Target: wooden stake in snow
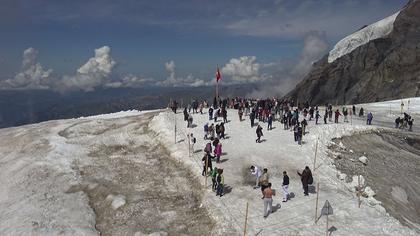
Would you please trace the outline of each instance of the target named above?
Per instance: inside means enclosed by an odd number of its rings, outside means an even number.
[[[247,202],[246,207],[245,221],[244,226],[244,234],[242,235],[246,236],[247,228],[247,222],[248,214],[249,202]]]
[[[317,154],[318,142],[319,138],[317,138],[316,142],[316,146],[314,159],[313,174],[315,173],[316,163]]]
[[[190,134],[187,135],[188,143],[188,148],[189,158],[191,155],[191,149],[190,138]]]
[[[317,183],[317,190],[316,188],[317,195],[316,200],[315,215],[315,224],[317,223],[318,219],[318,215],[316,214],[318,214],[317,210],[318,212],[318,207],[319,191],[319,183]]]
[[[360,209],[361,205],[361,192],[360,179],[360,175],[358,175],[358,188],[357,186],[358,190],[357,188],[358,202],[358,206]]]
[[[174,113],[174,125],[175,123],[174,128],[174,139],[176,145],[176,140],[177,130],[177,126],[176,117],[176,113]]]

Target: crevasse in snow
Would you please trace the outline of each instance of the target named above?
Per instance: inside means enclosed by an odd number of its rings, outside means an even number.
[[[350,35],[339,41],[329,53],[328,62],[331,63],[337,59],[351,52],[358,47],[364,45],[370,41],[378,38],[382,38],[386,36],[392,32],[394,22],[399,13],[398,12],[388,17],[370,25]]]

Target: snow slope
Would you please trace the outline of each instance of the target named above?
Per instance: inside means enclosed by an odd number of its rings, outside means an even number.
[[[333,62],[337,59],[351,52],[355,49],[367,43],[372,40],[385,37],[392,32],[394,22],[399,13],[398,12],[390,16],[368,26],[350,35],[339,41],[329,53],[328,60],[329,64]]]
[[[225,196],[221,198],[215,196],[211,189],[209,179],[204,204],[208,207],[219,224],[217,234],[221,236],[233,228],[238,232],[243,232],[246,203],[249,202],[248,235],[320,235],[325,234],[325,216],[318,220],[318,224],[314,224],[316,195],[311,193],[309,197],[303,196],[300,180],[296,173],[297,170],[301,171],[307,164],[313,170],[315,143],[319,139],[316,168],[314,174],[315,182],[320,184],[319,201],[320,209],[326,200],[330,202],[334,210],[334,215],[329,217],[330,227],[334,226],[335,230],[334,235],[419,235],[415,231],[402,225],[395,219],[387,214],[384,208],[371,196],[362,199],[362,208],[358,208],[358,202],[354,189],[358,179],[353,176],[353,182],[347,183],[339,179],[343,175],[336,170],[332,159],[328,155],[327,146],[331,144],[332,138],[377,128],[376,126],[365,126],[365,120],[353,117],[350,123],[319,125],[309,122],[308,133],[304,138],[304,143],[301,147],[293,141],[293,133],[288,130],[284,130],[279,121],[274,123],[275,130],[267,131],[263,123],[265,141],[261,143],[255,143],[255,128],[251,128],[248,120],[240,122],[235,110],[228,110],[228,118],[230,122],[226,124],[226,133],[229,138],[221,141],[224,154],[222,163],[213,165],[224,169],[225,180],[228,190]],[[200,177],[202,167],[201,160],[205,143],[202,128],[205,122],[209,122],[207,114],[202,115],[198,114],[193,115],[196,127],[187,129],[184,122],[182,113],[175,115],[171,112],[163,112],[154,118],[151,124],[151,128],[157,130],[162,140],[167,146],[173,157],[191,167],[196,174]],[[275,212],[266,219],[263,218],[263,204],[260,191],[252,188],[247,182],[247,174],[250,164],[268,168],[274,188],[278,194],[274,199]],[[290,190],[295,196],[288,203],[282,203],[281,189],[282,173],[285,169],[288,173],[291,181]],[[363,105],[366,112],[373,111],[375,117],[387,116],[389,106],[395,106],[396,101],[375,104],[367,104]],[[188,153],[186,134],[192,132],[197,139],[196,150],[190,157]],[[411,99],[414,109],[418,114],[419,110],[416,104],[420,103],[420,98]],[[177,143],[174,145],[174,118],[177,124]],[[393,119],[388,117],[387,123],[392,127]],[[388,109],[377,109],[382,106]]]

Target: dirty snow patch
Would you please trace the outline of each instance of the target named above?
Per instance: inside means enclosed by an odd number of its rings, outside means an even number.
[[[408,198],[406,191],[402,188],[398,186],[393,186],[395,187],[392,187],[391,195],[394,200],[407,204],[409,203]]]
[[[366,156],[361,156],[361,158],[360,156],[358,160],[365,165],[367,165],[368,159]]]

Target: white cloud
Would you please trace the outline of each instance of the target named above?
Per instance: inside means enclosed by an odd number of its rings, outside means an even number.
[[[27,88],[46,89],[50,88],[51,84],[54,79],[52,75],[53,71],[50,69],[44,70],[41,64],[37,61],[38,51],[31,47],[24,51],[21,71],[12,79],[9,79],[1,82],[0,85],[3,88]]]
[[[77,70],[77,74],[69,76],[67,75],[62,78],[60,85],[60,90],[78,90],[91,91],[109,82],[109,78],[116,63],[110,54],[111,48],[107,46],[100,47],[102,48],[95,49],[95,56],[91,58],[83,65]]]
[[[274,63],[268,63],[265,68],[273,71],[269,72],[272,76],[262,84],[260,84],[259,88],[248,95],[252,97],[281,96],[285,94],[295,87],[297,83],[303,79],[311,69],[314,63],[327,53],[329,46],[324,33],[313,31],[305,36],[302,50],[298,58],[293,60],[285,60]]]
[[[141,87],[145,85],[148,85],[154,82],[155,80],[151,78],[144,78],[129,74],[129,75],[124,76],[121,80],[110,82],[108,82],[105,86],[105,87],[112,88],[119,88],[124,87],[129,88],[127,87],[136,88]]]
[[[156,83],[156,85],[162,86],[166,86],[181,87],[186,86],[195,87],[209,85],[209,82],[207,82],[201,79],[196,78],[191,74],[190,74],[186,77],[178,77],[177,78],[175,69],[176,67],[175,63],[172,59],[171,61],[165,63],[165,68],[169,75],[166,80],[161,81]]]
[[[229,76],[232,80],[232,82],[255,82],[264,80],[267,77],[260,74],[260,68],[264,66],[256,62],[256,56],[242,56],[242,57],[230,59],[228,63],[221,69],[222,77],[225,75]]]

